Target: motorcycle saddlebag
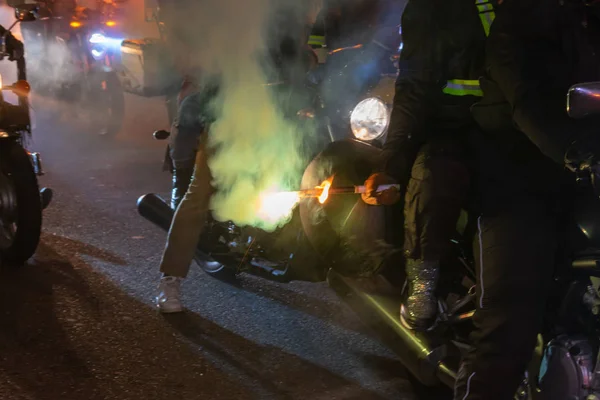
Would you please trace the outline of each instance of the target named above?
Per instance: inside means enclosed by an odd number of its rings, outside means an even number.
[[[168,89],[178,84],[177,77],[170,54],[165,44],[158,39],[146,38],[138,39],[124,40],[121,45],[121,58],[122,68],[120,72],[120,79],[125,92],[146,97],[151,97],[165,95]]]

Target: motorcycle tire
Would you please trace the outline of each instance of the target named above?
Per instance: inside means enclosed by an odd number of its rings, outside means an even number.
[[[231,283],[236,282],[237,274],[236,270],[233,267],[225,265],[213,259],[209,256],[200,251],[196,251],[194,258],[194,260],[197,264],[205,273],[214,278],[227,283]]]
[[[32,163],[26,150],[17,142],[0,143],[0,167],[2,174],[6,176],[13,187],[17,205],[12,242],[9,246],[0,250],[0,260],[7,265],[20,266],[33,256],[40,241],[42,222],[42,205],[37,178]]]

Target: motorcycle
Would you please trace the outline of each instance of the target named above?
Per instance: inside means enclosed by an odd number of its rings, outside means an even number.
[[[42,210],[48,206],[52,197],[52,191],[46,188],[39,190],[38,179],[43,173],[40,154],[28,152],[24,146],[27,135],[31,135],[30,111],[28,97],[30,88],[26,78],[26,71],[23,44],[12,35],[10,31],[17,23],[34,21],[37,7],[24,4],[14,6],[17,20],[8,30],[0,26],[0,59],[6,58],[17,63],[18,81],[11,85],[1,85],[0,98],[0,106],[2,117],[0,121],[0,260],[11,265],[22,265],[35,253],[40,239],[42,223]],[[9,91],[15,94],[18,100],[16,105],[4,100],[3,91]]]
[[[312,120],[319,129],[319,138],[312,143],[312,158],[325,148],[317,160],[333,150],[350,156],[349,163],[355,162],[352,156],[357,151],[370,153],[373,160],[383,142],[389,118],[389,106],[393,98],[397,56],[372,46],[358,45],[334,50],[330,53],[327,65],[320,65],[308,73],[306,85],[312,92],[312,106],[295,112],[297,118]],[[302,206],[295,209],[290,222],[273,233],[268,233],[255,229],[238,227],[230,221],[221,222],[210,219],[201,239],[195,259],[204,271],[218,278],[229,279],[240,272],[246,272],[283,282],[295,280],[321,281],[325,279],[327,271],[325,258],[315,250],[305,234],[307,214]],[[138,211],[145,218],[168,231],[174,210],[155,194],[147,194],[138,199]],[[169,131],[158,131],[153,134],[156,139],[162,140],[169,137]],[[315,266],[309,269],[292,267],[308,263]],[[372,125],[376,121],[376,131],[366,131],[364,127]],[[285,87],[284,83],[278,83],[273,87]],[[343,96],[337,95],[341,90],[345,91]],[[363,117],[374,113],[371,119]],[[308,181],[303,178],[303,187]]]
[[[321,198],[308,198],[300,202],[300,227],[296,219],[270,236],[250,229],[241,229],[230,223],[216,223],[206,231],[198,247],[196,260],[205,271],[217,277],[222,270],[237,273],[246,272],[279,282],[294,280],[325,281],[395,351],[416,382],[424,388],[453,387],[461,356],[471,349],[468,339],[475,308],[475,267],[466,240],[455,240],[456,254],[444,269],[438,302],[439,315],[433,329],[425,333],[412,332],[400,322],[398,310],[405,294],[405,276],[398,272],[397,251],[381,245],[387,237],[385,226],[387,208],[366,206],[356,195],[330,195],[322,198],[324,192],[323,179],[329,177],[329,193],[363,183],[373,170],[373,161],[380,151],[376,144],[347,140],[333,143],[316,157],[305,171],[301,188],[309,190],[321,189]],[[598,336],[600,308],[600,238],[596,224],[600,217],[600,162],[589,160],[566,164],[581,185],[577,192],[574,213],[580,247],[587,249],[573,254],[568,265],[558,265],[554,279],[554,288],[547,312],[544,331],[540,333],[533,357],[514,398],[521,400],[571,399],[584,400],[597,399],[600,395],[600,357]],[[568,112],[573,119],[600,113],[600,82],[575,85],[568,92]],[[173,211],[156,196],[146,195],[137,203],[140,214],[167,231]],[[360,123],[356,114],[367,115],[373,121],[378,121],[379,106],[361,110],[376,101],[369,96],[355,107],[355,122],[350,124],[373,135],[382,129],[375,123]],[[278,260],[268,248],[278,245],[272,240],[286,242],[293,235],[302,236],[294,252],[283,252]],[[369,286],[364,284],[363,278],[369,278]]]
[[[124,120],[125,104],[124,93],[118,73],[120,58],[119,20],[121,12],[112,2],[102,2],[102,7],[95,10],[78,6],[68,18],[53,15],[48,8],[44,8],[36,28],[23,29],[24,42],[31,46],[30,53],[36,57],[31,73],[35,78],[32,83],[35,89],[42,93],[53,95],[58,99],[81,106],[85,110],[91,110],[90,117],[93,126],[99,128],[101,134],[114,137],[120,130]]]

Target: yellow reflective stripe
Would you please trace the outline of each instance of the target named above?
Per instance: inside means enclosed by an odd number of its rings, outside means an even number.
[[[448,81],[443,89],[443,93],[450,95],[459,96],[471,95],[480,97],[484,95],[480,87],[478,80],[466,80],[454,79]]]
[[[309,37],[308,44],[311,45],[317,45],[324,46],[325,44],[325,36],[314,35],[310,35]]]
[[[476,4],[483,27],[486,36],[488,36],[493,22],[495,18],[495,13],[492,4],[487,0],[476,0]]]

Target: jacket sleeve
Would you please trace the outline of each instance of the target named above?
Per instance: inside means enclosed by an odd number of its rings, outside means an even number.
[[[442,92],[443,62],[441,52],[443,41],[437,30],[435,6],[436,1],[422,0],[409,0],[402,15],[402,28],[403,46],[399,63],[399,73],[396,84],[388,136],[381,155],[380,170],[405,185],[410,176],[410,171],[418,150],[425,140],[424,123],[435,110]]]
[[[559,50],[562,46],[558,22],[558,1],[555,8],[539,0],[525,0],[521,2],[507,0],[497,13],[487,42],[486,57],[489,76],[510,104],[514,123],[540,150],[543,154],[560,164],[564,164],[564,155],[570,144],[581,134],[585,134],[595,127],[598,120],[573,120],[567,114],[565,105],[568,86],[557,81],[556,76],[561,75],[567,78],[571,72],[566,68],[568,64]],[[565,66],[563,70],[557,70],[555,66]],[[545,10],[541,16],[539,10]]]

